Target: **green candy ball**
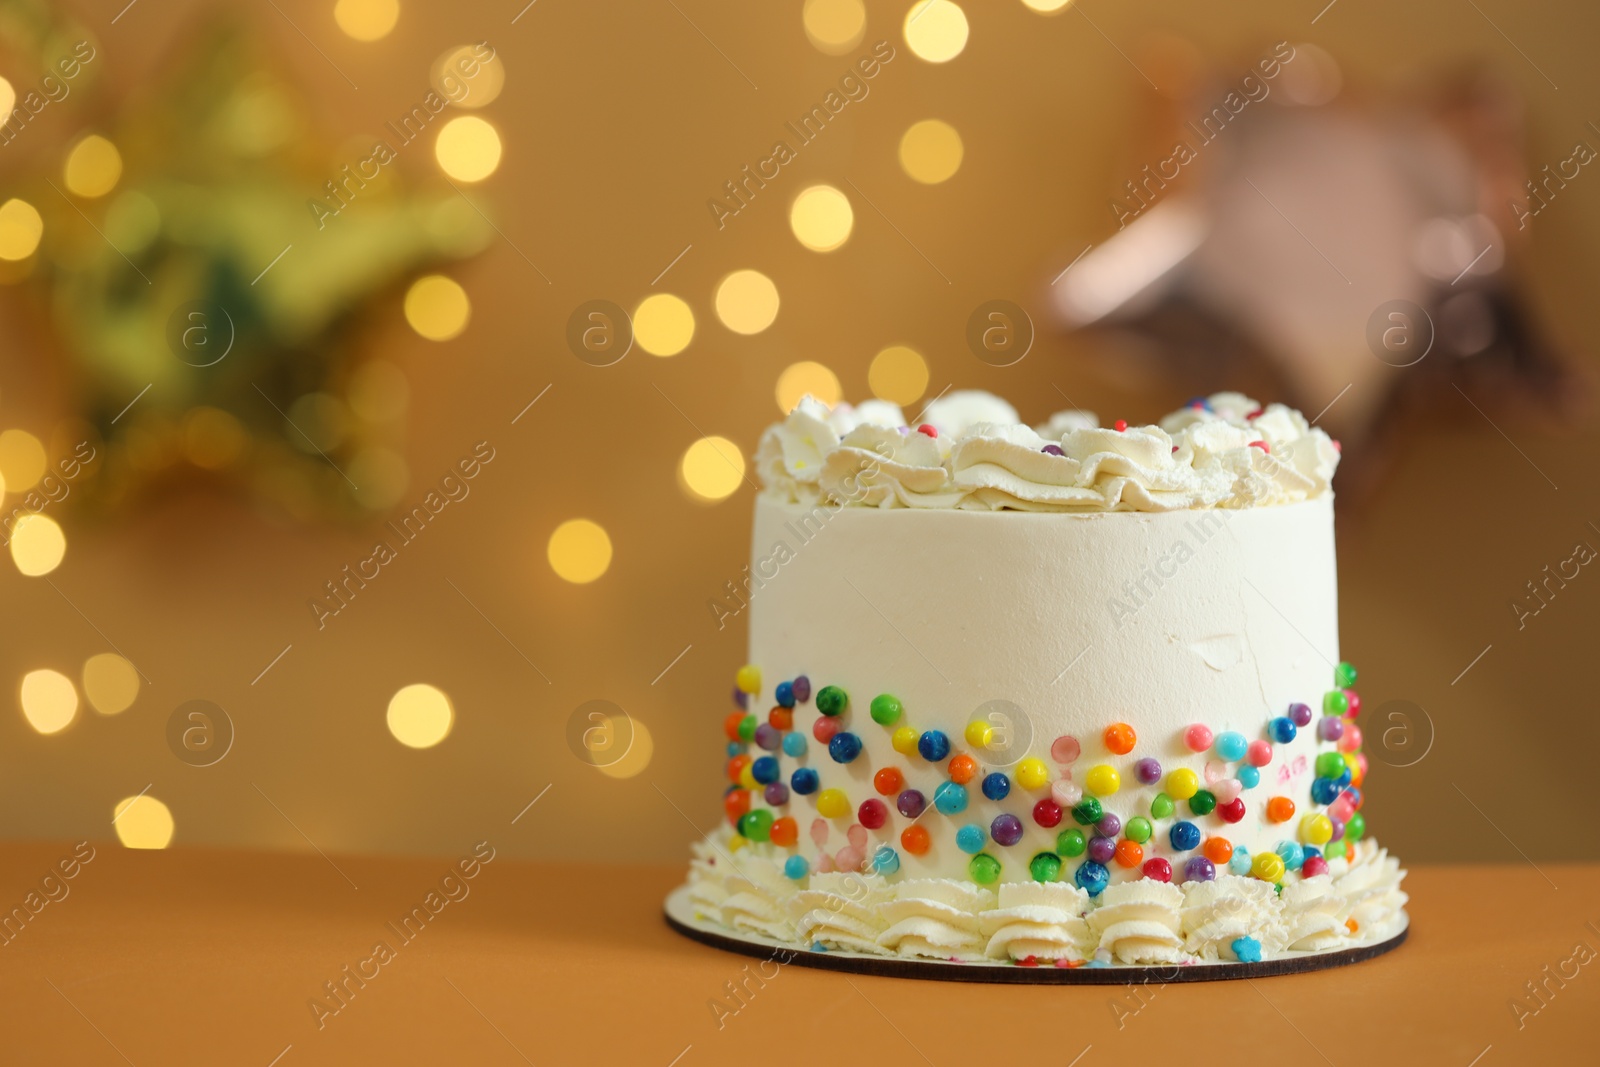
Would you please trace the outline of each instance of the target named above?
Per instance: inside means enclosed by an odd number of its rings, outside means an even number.
[[[1208,790],[1200,789],[1188,801],[1188,805],[1192,813],[1197,816],[1201,816],[1211,813],[1216,807],[1216,796]]]
[[[899,699],[889,694],[881,694],[872,699],[870,706],[870,715],[874,722],[886,726],[893,724],[901,717],[903,707]],[[825,688],[824,693],[829,692]]]
[[[1335,689],[1327,692],[1323,700],[1323,710],[1325,715],[1332,716],[1343,716],[1348,709],[1349,703],[1348,698],[1342,690]]]
[[[1073,819],[1080,825],[1089,825],[1099,822],[1103,815],[1103,809],[1099,800],[1093,797],[1084,797],[1072,810]]]
[[[1124,831],[1126,837],[1136,843],[1142,844],[1150,839],[1153,833],[1152,825],[1148,820],[1142,817],[1135,817],[1129,821]]]
[[[1029,869],[1032,876],[1037,882],[1052,882],[1058,880],[1062,867],[1062,861],[1057,855],[1051,852],[1041,852],[1034,856],[1030,862]]]
[[[992,856],[986,853],[979,853],[972,858],[969,864],[969,874],[976,883],[984,885],[992,884],[998,880],[1001,870],[1001,863]]]
[[[1174,811],[1174,803],[1171,797],[1164,793],[1160,793],[1152,800],[1150,809],[1152,817],[1160,819],[1170,817]]]
[[[1345,827],[1344,840],[1351,842],[1359,841],[1364,835],[1366,829],[1364,816],[1359,812],[1352,814]]]
[[[1338,779],[1347,767],[1341,755],[1335,751],[1321,753],[1316,757],[1315,770],[1317,777]]]
[[[836,686],[828,685],[818,691],[814,701],[818,711],[827,716],[838,716],[844,711],[848,703],[848,697],[845,691]]]
[[[748,743],[752,741],[759,723],[755,715],[751,714],[746,716],[739,722],[738,733],[741,740]]]
[[[1334,674],[1336,687],[1343,689],[1353,687],[1357,680],[1357,669],[1347,661],[1342,661],[1336,666]]]
[[[770,832],[774,819],[772,812],[766,809],[756,809],[745,814],[739,821],[739,832],[749,840],[762,842],[770,840]]]
[[[1082,855],[1086,850],[1087,844],[1085,836],[1080,830],[1070,829],[1061,832],[1058,836],[1055,851],[1062,856],[1072,858]]]

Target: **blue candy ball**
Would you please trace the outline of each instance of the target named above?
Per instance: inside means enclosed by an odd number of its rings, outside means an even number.
[[[860,755],[862,748],[861,739],[856,735],[846,730],[835,734],[830,740],[828,747],[830,757],[836,762],[843,764],[850,763]]]
[[[1335,779],[1323,778],[1319,777],[1314,779],[1311,788],[1312,799],[1318,804],[1326,806],[1332,804],[1339,796],[1342,788]]]
[[[771,756],[764,756],[755,760],[751,766],[751,773],[755,781],[764,785],[776,782],[780,776],[780,771],[778,760]]]
[[[730,758],[743,754],[747,751],[747,746],[744,742],[738,741],[730,741],[727,746],[727,753]]]
[[[1292,871],[1301,869],[1305,858],[1304,851],[1301,845],[1291,840],[1281,841],[1274,850],[1283,861],[1287,869]]]
[[[1348,786],[1352,780],[1352,772],[1349,766],[1345,765],[1340,775],[1334,780],[1336,785],[1342,788]]]
[[[1177,851],[1190,851],[1199,846],[1201,839],[1201,832],[1193,823],[1186,821],[1179,821],[1172,826],[1169,835],[1171,846]]]
[[[799,757],[805,754],[808,748],[808,744],[804,734],[797,732],[789,732],[784,735],[782,749],[785,754],[791,757]]]
[[[957,848],[970,855],[976,854],[982,850],[986,842],[986,836],[984,830],[976,825],[965,825],[957,833],[956,838]]]
[[[1302,847],[1303,855],[1303,860],[1308,860],[1322,857],[1322,852],[1320,848],[1310,845],[1306,845]]]
[[[805,878],[808,872],[808,863],[802,856],[792,855],[785,861],[784,872],[787,877],[797,881]]]
[[[934,802],[937,809],[942,813],[947,815],[959,813],[966,809],[968,802],[968,793],[965,787],[953,782],[947,781],[940,784],[936,789],[934,795]]]
[[[787,708],[792,708],[795,703],[795,694],[792,682],[784,681],[777,684],[775,691],[775,698],[778,705]]]
[[[949,756],[950,744],[948,736],[941,731],[931,730],[923,733],[918,739],[918,750],[922,757],[929,762],[940,762]]]
[[[1257,767],[1246,765],[1238,768],[1235,775],[1245,789],[1254,788],[1259,784],[1261,775]]]
[[[1250,873],[1252,866],[1252,859],[1247,849],[1242,846],[1234,846],[1229,863],[1229,870],[1232,874],[1244,876]]]
[[[1011,786],[1009,778],[1005,774],[998,772],[992,772],[984,777],[982,781],[982,792],[987,799],[997,801],[1004,799],[1009,793]]]
[[[1086,860],[1077,869],[1074,876],[1074,882],[1092,896],[1097,896],[1105,889],[1109,882],[1109,872],[1105,866],[1092,860]]]
[[[1297,734],[1298,729],[1294,721],[1287,717],[1281,716],[1271,720],[1268,727],[1270,735],[1276,742],[1286,744],[1293,741]]]
[[[885,845],[879,847],[872,856],[872,865],[878,874],[889,875],[898,871],[900,867],[900,861],[897,853],[891,846]]]
[[[820,782],[819,775],[814,769],[803,767],[795,770],[791,775],[790,786],[794,793],[801,795],[810,795],[818,790]]]
[[[1229,762],[1237,761],[1243,759],[1247,752],[1248,742],[1240,733],[1230,731],[1218,735],[1214,742],[1214,750],[1219,759]]]

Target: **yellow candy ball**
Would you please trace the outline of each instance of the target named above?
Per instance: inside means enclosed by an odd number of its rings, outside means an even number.
[[[1272,852],[1263,851],[1255,854],[1252,861],[1251,873],[1257,878],[1269,882],[1275,883],[1282,878],[1285,870],[1285,865],[1281,857]]]
[[[1187,768],[1180,768],[1173,771],[1167,776],[1165,792],[1174,799],[1186,800],[1192,797],[1199,791],[1199,778],[1194,770]]]
[[[1332,827],[1330,819],[1324,814],[1309,814],[1301,819],[1299,826],[1299,836],[1301,841],[1308,844],[1319,846],[1324,845],[1332,839]]]
[[[817,803],[817,810],[820,815],[826,818],[837,818],[847,816],[851,810],[850,802],[843,790],[830,788],[823,790],[818,794]]]
[[[993,727],[989,723],[982,720],[973,720],[967,725],[964,732],[964,737],[969,744],[977,748],[987,748],[994,735]]]
[[[1352,776],[1361,774],[1359,761],[1357,755],[1352,752],[1343,752],[1341,755],[1344,762],[1351,772]]]
[[[761,687],[761,672],[759,667],[752,665],[745,665],[736,671],[736,685],[739,690],[751,695],[759,694]]]
[[[752,764],[747,764],[740,770],[739,780],[738,784],[743,788],[748,789],[754,789],[760,787],[754,778],[752,772]]]
[[[737,834],[732,834],[728,843],[730,852],[735,852],[743,848],[749,843],[747,839],[741,835]]]
[[[1098,796],[1108,796],[1117,792],[1120,787],[1120,776],[1114,768],[1108,765],[1097,765],[1087,772],[1084,779],[1084,785],[1087,791]]]
[[[1043,761],[1031,757],[1021,761],[1016,768],[1014,777],[1018,785],[1025,789],[1038,789],[1044,787],[1049,781],[1049,772]]]
[[[917,754],[919,735],[918,731],[908,726],[902,726],[893,733],[891,740],[892,747],[898,752],[905,755]]]

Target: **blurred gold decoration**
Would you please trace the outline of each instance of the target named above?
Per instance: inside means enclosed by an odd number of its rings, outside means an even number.
[[[413,190],[398,175],[404,169],[432,175],[434,163],[418,138],[398,139],[389,129],[330,145],[315,127],[315,109],[258,47],[262,35],[225,16],[198,29],[154,89],[114,108],[102,103],[90,123],[73,114],[64,148],[48,153],[42,135],[32,154],[37,170],[10,183],[16,196],[0,207],[0,259],[17,260],[41,315],[49,316],[84,410],[83,437],[105,446],[103,463],[77,494],[105,508],[146,497],[159,488],[199,481],[226,484],[293,518],[357,514],[391,507],[405,488],[406,472],[397,446],[409,390],[399,367],[369,360],[361,342],[378,301],[393,302],[426,269],[480,252],[493,232],[474,206],[437,175]],[[468,303],[458,282],[424,277],[423,312],[406,299],[405,314],[423,336],[445,340],[467,327]],[[375,34],[382,20],[340,21],[352,35]],[[24,9],[42,19],[44,4],[0,2],[0,17]],[[56,32],[51,47],[72,56],[71,34]],[[353,20],[385,5],[340,5]],[[421,70],[418,92],[445,109]],[[79,83],[106,64],[102,58],[86,65]],[[486,175],[484,147],[468,160]]]
[[[1331,54],[1304,42],[1269,44],[1232,72],[1207,70],[1194,47],[1168,37],[1146,45],[1141,59],[1164,87],[1158,109],[1133,140],[1133,154],[1110,199],[1109,235],[1087,250],[1051,285],[1057,311],[1067,327],[1091,331],[1105,354],[1094,366],[1125,389],[1206,394],[1223,385],[1298,406],[1336,437],[1360,443],[1341,470],[1341,483],[1354,491],[1374,484],[1395,439],[1424,416],[1478,422],[1488,413],[1519,409],[1546,424],[1574,417],[1589,390],[1574,364],[1548,342],[1520,268],[1531,229],[1555,225],[1562,203],[1537,220],[1527,217],[1529,200],[1565,184],[1549,169],[1529,181],[1521,102],[1507,86],[1474,70],[1437,78],[1417,92],[1366,97],[1350,89]],[[1573,154],[1595,158],[1585,129]]]

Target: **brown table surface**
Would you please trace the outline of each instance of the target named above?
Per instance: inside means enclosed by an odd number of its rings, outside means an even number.
[[[1347,968],[1279,978],[1147,987],[1013,987],[871,978],[786,966],[719,1025],[710,1004],[755,961],[688,941],[663,924],[660,902],[683,875],[682,867],[531,864],[497,856],[406,945],[389,929],[449,872],[453,861],[181,849],[139,853],[101,842],[89,862],[0,948],[0,1064],[120,1064],[494,1064],[607,1062],[688,1067],[712,1063],[926,1063],[952,1065],[1155,1063],[1442,1064],[1452,1067],[1600,1061],[1592,1022],[1600,1012],[1600,965],[1581,965],[1600,951],[1600,865],[1440,866],[1411,869],[1411,940],[1387,956]],[[33,842],[0,844],[0,908],[20,907],[71,845]],[[309,1003],[382,940],[397,950],[320,1028]],[[1527,993],[1530,980],[1546,988],[1543,1007]],[[1519,1019],[1510,1005],[1520,997],[1529,1012]]]

